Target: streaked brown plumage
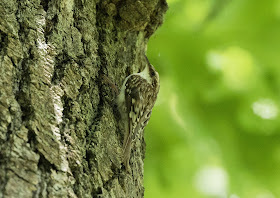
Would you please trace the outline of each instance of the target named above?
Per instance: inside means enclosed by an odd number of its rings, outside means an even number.
[[[142,72],[129,75],[125,80],[121,89],[121,91],[118,97],[118,104],[121,115],[124,122],[124,126],[125,132],[123,144],[123,161],[128,171],[130,169],[129,164],[132,143],[138,138],[142,138],[144,129],[148,122],[150,118],[152,110],[156,100],[160,85],[159,84],[159,78],[158,74],[152,65],[147,61],[147,66]]]

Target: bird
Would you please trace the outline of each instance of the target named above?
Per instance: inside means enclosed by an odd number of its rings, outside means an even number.
[[[117,103],[120,114],[123,121],[124,127],[123,152],[123,162],[125,167],[127,171],[130,171],[129,163],[132,144],[138,138],[142,138],[143,136],[144,129],[148,123],[160,88],[160,82],[158,73],[146,57],[146,65],[142,72],[137,73],[133,73],[126,77],[123,83],[118,96],[117,97]]]

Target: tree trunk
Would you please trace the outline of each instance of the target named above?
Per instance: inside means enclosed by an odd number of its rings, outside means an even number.
[[[148,39],[162,22],[167,6],[165,0],[37,0],[0,0],[0,139],[0,197],[143,197],[144,193],[143,182],[143,163],[145,148],[144,140],[138,141],[131,155],[131,173],[126,172],[122,164],[122,150],[123,132],[115,105],[115,97],[125,78],[129,74],[142,68]]]

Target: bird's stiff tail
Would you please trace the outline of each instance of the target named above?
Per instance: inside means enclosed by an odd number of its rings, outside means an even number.
[[[123,145],[123,161],[127,171],[130,171],[129,160],[130,160],[131,146],[132,141],[131,139],[131,135],[128,135],[125,139]]]

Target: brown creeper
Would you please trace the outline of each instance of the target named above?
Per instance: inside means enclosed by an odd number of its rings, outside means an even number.
[[[118,106],[125,126],[124,127],[125,132],[124,136],[123,147],[123,161],[126,168],[129,172],[129,163],[131,148],[131,144],[138,138],[142,138],[142,133],[150,118],[152,110],[156,100],[160,85],[159,80],[159,75],[147,59],[147,65],[143,71],[139,73],[134,73],[130,75],[125,79],[120,92],[117,99]]]

